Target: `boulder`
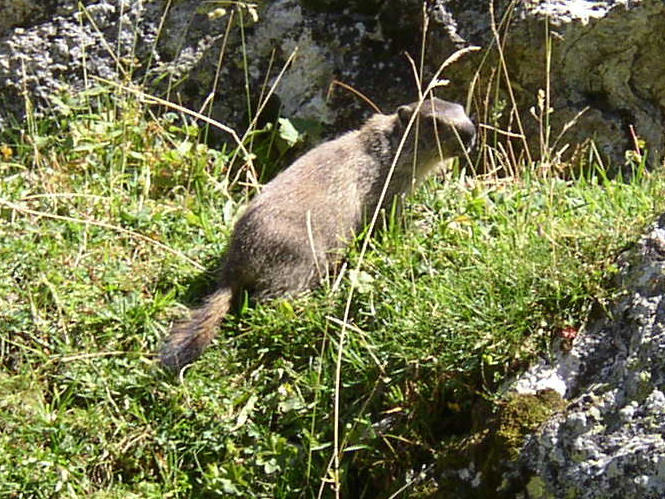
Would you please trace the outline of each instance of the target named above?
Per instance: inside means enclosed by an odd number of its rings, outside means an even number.
[[[471,432],[462,439],[446,448],[430,473],[441,493],[461,498],[490,497],[517,499],[599,499],[603,498],[660,499],[665,494],[665,410],[665,214],[639,242],[621,255],[615,285],[618,292],[617,300],[608,309],[595,311],[585,326],[578,331],[565,331],[553,344],[552,352],[506,386],[502,399],[489,407],[484,400],[476,404],[473,411],[475,420]]]
[[[416,99],[418,91],[407,53],[419,64],[421,48],[425,46],[423,76],[426,83],[445,59],[457,49],[473,45],[485,49],[472,56],[466,56],[445,71],[449,86],[436,91],[444,98],[467,102],[467,92],[472,86],[471,108],[481,122],[517,133],[525,132],[526,139],[508,138],[515,155],[536,159],[544,153],[570,157],[578,146],[596,140],[594,157],[622,165],[625,152],[645,140],[653,161],[661,160],[664,139],[665,71],[659,57],[665,48],[665,3],[656,0],[558,1],[506,1],[398,0],[346,2],[335,0],[277,0],[223,7],[187,0],[175,2],[129,2],[125,0],[89,0],[79,7],[76,1],[57,0],[43,4],[20,0],[5,0],[7,15],[0,30],[0,94],[5,102],[0,118],[24,117],[26,92],[37,110],[48,108],[52,96],[63,90],[81,90],[96,76],[122,83],[133,81],[147,84],[149,91],[200,110],[241,131],[258,108],[258,103],[274,84],[274,94],[260,122],[272,120],[279,115],[299,121],[306,129],[322,123],[328,135],[358,125],[373,110],[363,99],[337,82],[350,86],[389,113],[396,105]],[[504,67],[496,47],[495,31],[501,39]],[[426,44],[422,44],[422,27],[427,26]],[[551,50],[550,64],[546,64],[546,51]]]
[[[593,321],[580,334],[569,351],[560,351],[554,362],[541,362],[524,375],[515,386],[520,394],[541,393],[545,390],[555,390],[567,400],[567,407],[548,421],[528,438],[513,470],[504,477],[504,484],[513,483],[512,495],[533,498],[598,498],[611,497],[652,499],[661,498],[665,492],[665,439],[662,432],[665,427],[665,215],[637,245],[622,257],[619,287],[623,290],[623,296],[610,311],[609,317]]]

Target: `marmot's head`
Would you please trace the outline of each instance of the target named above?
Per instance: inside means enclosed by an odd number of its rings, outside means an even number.
[[[411,133],[413,137],[417,137],[418,146],[417,153],[425,161],[440,159],[445,159],[461,155],[472,146],[475,140],[476,132],[475,126],[465,112],[461,105],[433,97],[423,101]],[[418,108],[418,102],[401,106],[397,110],[398,118],[403,128],[406,128],[414,113]],[[417,129],[417,135],[413,132]]]

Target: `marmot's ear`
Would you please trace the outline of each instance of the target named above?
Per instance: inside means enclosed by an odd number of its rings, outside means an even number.
[[[406,127],[408,124],[414,111],[413,105],[401,105],[397,110],[398,117],[402,126]]]

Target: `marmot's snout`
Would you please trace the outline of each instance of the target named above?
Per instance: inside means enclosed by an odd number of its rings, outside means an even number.
[[[463,153],[469,150],[474,146],[476,137],[476,126],[468,116],[461,105],[454,103],[448,103],[445,115],[454,137],[453,141],[455,144],[454,150],[458,153]]]
[[[447,154],[451,156],[462,156],[474,145],[476,136],[476,127],[465,111],[463,105],[435,98],[431,98],[423,103],[420,117],[426,127],[430,122],[437,128],[436,137],[444,147]],[[399,116],[404,124],[410,115],[416,103],[406,106],[401,106],[398,111]]]
[[[476,127],[474,123],[468,117],[460,123],[456,124],[455,127],[464,147],[467,151],[471,149],[475,145],[476,137]]]

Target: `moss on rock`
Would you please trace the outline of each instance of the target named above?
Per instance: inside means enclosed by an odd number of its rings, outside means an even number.
[[[510,492],[502,481],[508,463],[516,460],[527,436],[536,430],[556,412],[563,410],[566,404],[564,399],[556,391],[548,389],[534,394],[510,393],[502,400],[495,403],[485,402],[474,408],[475,423],[473,433],[460,441],[449,443],[438,463],[441,490],[454,491],[454,497],[466,498],[485,497],[491,494],[501,497],[509,497]]]

